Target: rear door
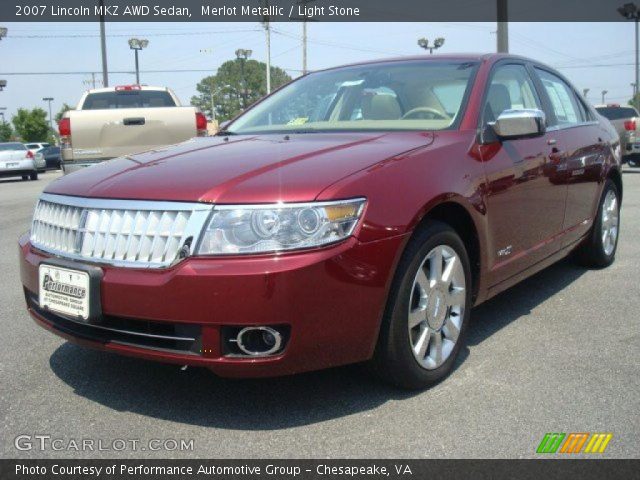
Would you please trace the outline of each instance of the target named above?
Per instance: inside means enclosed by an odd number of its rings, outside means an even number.
[[[550,160],[550,136],[546,134],[538,137],[498,141],[486,146],[483,161],[488,181],[486,200],[490,237],[490,282],[495,285],[517,274],[560,248],[557,236],[562,230],[567,188],[565,184],[558,184],[551,181],[554,168]],[[521,63],[499,63],[492,71],[490,83],[485,94],[484,107],[482,118],[484,129],[506,109],[544,109],[527,67]]]
[[[553,151],[552,155],[559,167],[554,181],[567,185],[567,198],[563,229],[566,235],[565,243],[571,243],[585,234],[589,229],[596,210],[607,146],[601,141],[604,135],[598,122],[568,82],[555,73],[536,66],[534,70],[541,86],[541,93],[547,100],[550,110],[549,114],[548,131],[553,143]]]

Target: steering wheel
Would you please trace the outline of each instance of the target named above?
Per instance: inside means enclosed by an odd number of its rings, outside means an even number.
[[[435,119],[448,120],[451,118],[439,110],[429,107],[417,107],[406,112],[402,117],[402,119]]]

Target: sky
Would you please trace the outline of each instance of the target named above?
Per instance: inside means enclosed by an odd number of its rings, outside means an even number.
[[[110,86],[135,83],[134,57],[126,42],[130,37],[147,38],[150,44],[140,55],[141,83],[171,87],[184,104],[188,104],[199,80],[211,74],[226,60],[233,59],[237,48],[251,49],[255,60],[266,61],[265,29],[258,23],[186,23],[109,23],[106,27],[109,71],[131,73],[109,73]],[[0,107],[6,107],[5,114],[7,120],[20,108],[48,107],[42,97],[53,97],[52,110],[54,115],[65,102],[75,106],[84,90],[90,87],[91,75],[83,72],[97,72],[96,79],[102,79],[98,23],[7,23],[8,36],[0,41],[0,79],[7,79],[8,85],[0,94]],[[606,103],[625,103],[631,98],[634,75],[634,29],[632,22],[611,23],[509,23],[509,52],[530,57],[556,68],[571,80],[578,90],[590,88],[587,99],[596,104],[601,102],[601,90],[607,90]],[[483,53],[496,51],[495,23],[313,23],[308,24],[308,69],[313,70],[365,60],[423,53],[416,43],[418,38],[446,38],[441,53]],[[302,66],[301,25],[296,23],[273,23],[271,43],[272,65],[284,68],[293,77],[300,75]],[[144,72],[146,70],[200,70],[187,72]],[[78,72],[61,75],[51,72]]]

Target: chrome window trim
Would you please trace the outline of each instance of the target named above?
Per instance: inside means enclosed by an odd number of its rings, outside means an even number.
[[[215,204],[209,203],[138,200],[106,199],[69,196],[56,194],[44,193],[39,197],[33,212],[41,201],[84,209],[122,210],[137,211],[189,211],[191,215],[184,232],[183,238],[192,238],[190,249],[185,258],[193,255],[212,212]],[[30,233],[30,240],[32,248],[57,257],[94,265],[105,265],[133,269],[161,269],[168,268],[176,264],[176,260],[170,263],[161,262],[126,261],[111,259],[104,259],[89,257],[74,253],[63,251],[34,242]]]
[[[547,132],[552,131],[556,131],[563,130],[580,127],[586,126],[599,125],[599,123],[596,119],[596,121],[581,122],[579,123],[567,125],[556,125],[548,126],[546,129]]]

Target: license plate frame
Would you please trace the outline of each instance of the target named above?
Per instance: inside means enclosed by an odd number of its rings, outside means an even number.
[[[40,308],[76,321],[87,323],[99,323],[102,315],[100,296],[101,292],[100,286],[103,273],[100,268],[57,259],[50,259],[40,263],[38,267],[38,300]],[[69,286],[78,288],[72,288],[73,294],[69,295],[55,290],[60,288],[68,289]],[[70,274],[73,278],[67,280],[59,277]],[[84,288],[84,297],[82,297],[79,288]],[[45,280],[49,281],[48,288],[45,288]],[[59,278],[52,278],[57,273]],[[45,279],[46,274],[50,274],[49,278]]]

